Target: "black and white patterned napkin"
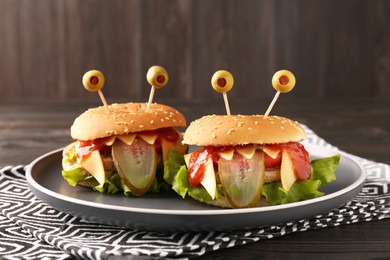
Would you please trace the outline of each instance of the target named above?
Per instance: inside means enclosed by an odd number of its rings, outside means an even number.
[[[202,255],[208,252],[281,236],[291,233],[309,230],[375,220],[390,218],[390,166],[370,161],[354,156],[363,166],[367,172],[367,180],[361,193],[344,206],[321,215],[311,218],[277,225],[262,227],[248,231],[224,232],[192,232],[162,233],[146,231],[136,231],[113,226],[104,225],[84,220],[59,211],[36,198],[29,189],[25,177],[25,166],[7,167],[0,168],[0,258],[9,259],[68,259],[72,258],[95,259],[106,259],[112,256],[127,256],[134,255],[173,258],[189,258]],[[326,147],[331,146],[310,130],[306,129],[309,143]]]

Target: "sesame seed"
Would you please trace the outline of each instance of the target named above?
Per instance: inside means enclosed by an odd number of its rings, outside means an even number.
[[[248,130],[252,130],[252,128],[250,127],[248,127]]]
[[[145,126],[143,125],[139,125],[139,128],[143,128]]]
[[[150,123],[153,124],[154,122],[154,120],[151,120]]]
[[[134,120],[131,120],[130,123],[133,124],[134,122]]]
[[[216,136],[213,132],[212,136],[215,140]]]

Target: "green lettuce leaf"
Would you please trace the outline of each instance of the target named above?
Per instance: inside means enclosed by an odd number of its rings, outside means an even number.
[[[320,180],[322,185],[333,181],[336,180],[336,176],[335,172],[340,162],[340,154],[331,157],[320,159],[313,160],[311,163],[312,171],[312,179],[319,180]]]
[[[283,204],[305,200],[319,197],[325,194],[319,191],[320,186],[333,181],[337,178],[335,173],[340,161],[340,155],[338,154],[331,157],[313,160],[311,163],[312,173],[310,180],[299,181],[295,182],[288,192],[283,189],[281,182],[269,183],[264,185],[263,189],[262,194],[266,199],[269,204],[274,205],[279,204]]]

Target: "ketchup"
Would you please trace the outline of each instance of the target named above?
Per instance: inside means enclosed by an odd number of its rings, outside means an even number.
[[[105,137],[107,138],[100,138],[92,140],[84,141],[79,141],[77,146],[76,147],[76,157],[81,159],[87,156],[92,152],[95,150],[99,150],[99,151],[106,147],[105,142],[105,141],[109,139],[109,137]]]
[[[305,149],[303,145],[299,143],[288,143],[290,144],[282,145],[282,149],[286,149],[286,150],[293,162],[294,172],[296,177],[298,181],[301,180],[309,179],[311,177],[311,173],[310,158],[308,153]]]
[[[189,163],[188,172],[188,176],[189,184],[193,187],[197,187],[203,179],[204,177],[205,168],[205,164],[209,158],[211,158],[213,162],[213,164],[217,164],[217,162],[219,158],[219,152],[229,149],[230,148],[224,147],[217,147],[207,146],[209,147],[204,147],[198,150],[194,151],[191,155]]]
[[[274,145],[266,145],[266,147],[275,150],[280,150],[278,156],[274,159],[265,154],[264,164],[266,168],[273,168],[280,167],[282,156],[282,150],[284,150],[288,153],[291,158],[293,162],[294,172],[297,180],[302,180],[309,179],[311,175],[310,158],[308,153],[305,149],[303,145],[299,143],[286,143],[288,144]],[[205,164],[210,157],[217,168],[219,157],[219,152],[230,149],[234,149],[234,147],[216,147],[208,146],[195,151],[191,155],[189,163],[188,172],[188,176],[189,184],[193,187],[197,187],[204,178]]]
[[[157,134],[158,136],[157,140],[161,140],[164,139],[168,141],[176,143],[179,138],[179,133],[172,128],[163,128],[161,129],[144,131],[143,130],[142,135],[153,135]]]
[[[106,149],[110,151],[111,147],[105,145],[105,142],[111,137],[107,137],[103,138],[100,138],[92,140],[84,141],[79,141],[76,150],[76,158],[83,158],[87,156],[95,150],[101,150]],[[156,140],[155,147],[157,152],[161,152],[162,148],[161,147],[162,139],[172,142],[176,143],[179,138],[179,133],[172,128],[162,128],[164,129],[151,130],[142,132],[143,135],[158,135]]]

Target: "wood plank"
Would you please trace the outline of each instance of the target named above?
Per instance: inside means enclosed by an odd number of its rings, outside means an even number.
[[[297,75],[298,84],[293,94],[298,97],[313,97],[380,96],[389,94],[390,56],[390,7],[387,0],[341,2],[336,0],[258,1],[254,0],[236,1],[179,0],[167,1],[116,0],[112,2],[100,0],[90,1],[64,0],[52,1],[0,0],[0,94],[7,100],[82,99],[95,100],[96,96],[83,90],[80,83],[82,75],[88,70],[93,68],[102,70],[108,79],[104,91],[108,99],[125,98],[136,101],[147,99],[149,89],[145,79],[146,70],[153,64],[165,65],[170,75],[170,82],[166,89],[160,90],[156,98],[167,98],[220,100],[220,95],[210,88],[210,78],[217,69],[229,69],[237,80],[230,95],[239,98],[271,98],[274,92],[269,82],[275,71],[282,68],[291,69]]]

